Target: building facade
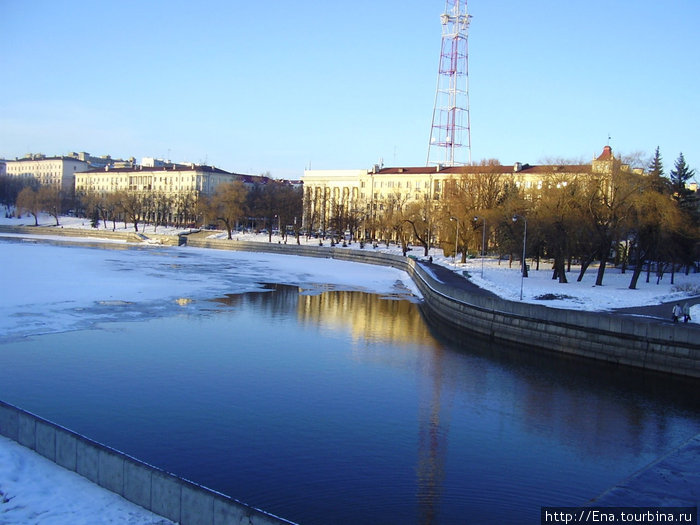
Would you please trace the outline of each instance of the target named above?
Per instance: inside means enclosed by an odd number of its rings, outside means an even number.
[[[88,170],[76,175],[75,182],[75,188],[76,194],[94,193],[103,196],[120,191],[159,194],[168,196],[201,195],[211,195],[219,184],[240,181],[251,185],[255,177],[227,172],[215,167],[190,164],[189,166],[178,165],[171,167],[149,166],[139,166],[132,168],[109,168]]]
[[[332,227],[333,219],[340,211],[361,221],[368,218],[376,219],[384,210],[387,202],[392,200],[404,206],[414,202],[431,201],[438,204],[450,190],[450,186],[464,176],[481,176],[496,175],[504,181],[511,181],[516,187],[534,191],[540,190],[547,179],[555,175],[565,183],[567,179],[594,174],[612,173],[614,164],[621,162],[613,155],[611,147],[606,146],[601,154],[589,164],[573,165],[533,165],[517,163],[513,165],[401,167],[387,167],[375,166],[369,170],[305,170],[303,177],[304,189],[304,229],[325,231]],[[623,170],[630,167],[622,165]]]
[[[67,195],[72,195],[75,187],[75,177],[77,173],[87,170],[89,166],[87,162],[68,157],[45,157],[41,155],[32,155],[24,158],[6,161],[6,175],[27,180],[35,179],[40,185],[49,185],[59,188]]]

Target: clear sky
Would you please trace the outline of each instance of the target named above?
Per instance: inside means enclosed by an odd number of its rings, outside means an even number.
[[[298,179],[304,169],[367,168],[383,159],[385,166],[420,166],[426,163],[441,41],[440,15],[445,9],[445,0],[363,0],[328,2],[307,0],[260,2],[233,0],[168,1],[128,0],[0,0],[0,18],[3,28],[0,40],[0,157],[13,158],[34,151],[57,156],[74,150],[125,158],[151,156],[213,165],[229,171]],[[473,161],[493,157],[505,164],[516,162],[538,163],[552,157],[588,161],[608,143],[619,153],[643,152],[648,158],[660,146],[667,175],[681,151],[690,165],[700,172],[700,0],[470,0],[469,81]]]

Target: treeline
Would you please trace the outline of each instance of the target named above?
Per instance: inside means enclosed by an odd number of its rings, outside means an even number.
[[[647,282],[654,274],[659,280],[664,273],[683,268],[685,272],[697,271],[700,258],[700,215],[697,194],[687,189],[687,184],[694,174],[681,154],[667,177],[664,171],[658,148],[644,175],[615,160],[609,172],[580,175],[552,172],[536,188],[517,185],[512,177],[500,174],[465,175],[446,181],[438,200],[428,198],[417,203],[399,190],[382,201],[372,203],[362,209],[348,209],[335,203],[329,226],[334,230],[362,231],[361,236],[401,244],[405,255],[410,244],[421,246],[426,256],[430,246],[440,245],[447,256],[460,254],[463,263],[469,255],[488,252],[501,257],[522,258],[524,240],[525,258],[533,259],[538,268],[543,257],[553,261],[553,278],[565,283],[573,262],[580,264],[579,281],[594,262],[598,263],[596,285],[602,285],[606,267],[610,264],[632,269],[630,288],[635,288],[640,276],[645,271]],[[521,262],[525,275],[528,267]]]
[[[204,225],[216,223],[222,226],[227,232],[228,238],[231,239],[233,231],[249,226],[259,230],[266,229],[271,240],[273,229],[279,229],[281,234],[286,237],[288,233],[293,233],[298,239],[302,221],[302,205],[303,193],[301,189],[285,182],[269,179],[266,183],[249,186],[241,182],[234,182],[219,185],[211,196],[202,196],[198,203],[201,220]]]
[[[234,230],[249,225],[257,229],[273,229],[281,226],[283,233],[294,231],[297,235],[301,227],[302,191],[285,182],[268,179],[263,183],[250,184],[239,182],[220,184],[211,197],[194,193],[172,194],[153,192],[116,191],[107,193],[91,192],[82,193],[73,197],[52,186],[40,186],[35,179],[21,179],[14,177],[0,177],[0,202],[10,210],[14,207],[16,215],[31,214],[37,226],[39,213],[47,213],[54,217],[57,226],[61,215],[68,213],[89,219],[95,228],[101,224],[115,231],[118,222],[131,223],[137,233],[140,225],[186,227],[219,226],[227,231],[230,239]]]

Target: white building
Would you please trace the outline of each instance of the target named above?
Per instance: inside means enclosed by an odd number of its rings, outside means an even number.
[[[87,162],[68,157],[45,157],[41,155],[34,155],[19,159],[6,161],[6,175],[27,180],[33,179],[42,185],[51,185],[59,188],[68,194],[72,194],[74,190],[76,173],[87,170],[89,166]]]
[[[110,168],[89,170],[76,175],[75,184],[76,194],[95,193],[102,195],[122,191],[149,193],[157,193],[170,196],[177,195],[182,196],[187,195],[212,194],[219,184],[237,181],[253,183],[253,176],[230,173],[215,167],[192,164],[188,166],[158,167],[140,166],[132,168]]]

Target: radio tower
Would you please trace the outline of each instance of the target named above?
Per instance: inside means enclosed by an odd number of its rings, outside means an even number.
[[[462,165],[471,163],[471,150],[468,81],[468,45],[467,36],[470,17],[467,11],[467,0],[446,0],[445,12],[441,16],[442,40],[436,94],[427,159],[428,165],[440,164],[449,166]]]

